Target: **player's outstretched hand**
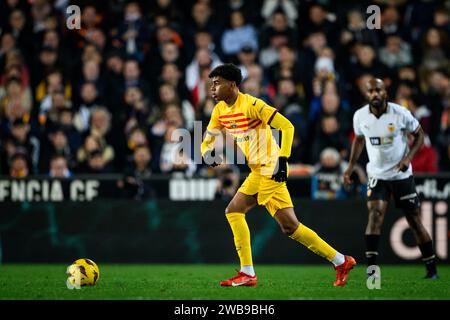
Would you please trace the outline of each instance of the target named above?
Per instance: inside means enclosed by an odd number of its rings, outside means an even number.
[[[283,182],[287,181],[287,158],[285,157],[279,157],[275,168],[274,173],[272,176],[272,179],[278,182]]]
[[[407,157],[405,157],[397,164],[396,169],[399,171],[406,172],[408,170],[411,160]]]
[[[220,156],[216,157],[215,155],[215,151],[214,149],[206,152],[205,153],[203,156],[204,161],[207,165],[211,167],[215,167],[221,164],[222,163],[222,159]]]
[[[353,170],[353,168],[349,167],[344,171],[343,176],[344,185],[349,185],[353,183],[353,179],[352,181],[351,177]]]

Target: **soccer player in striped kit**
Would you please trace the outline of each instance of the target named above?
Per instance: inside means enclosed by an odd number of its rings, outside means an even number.
[[[225,214],[233,234],[235,246],[240,259],[241,268],[237,275],[220,282],[220,286],[257,286],[257,278],[253,266],[249,228],[246,221],[245,215],[252,208],[258,204],[264,206],[279,224],[283,232],[291,238],[332,263],[336,271],[336,279],[332,285],[337,286],[342,286],[346,284],[348,273],[356,264],[354,257],[344,255],[337,251],[318,236],[315,232],[299,222],[295,214],[289,192],[286,185],[288,174],[288,159],[290,155],[294,134],[294,128],[289,120],[263,101],[250,95],[241,93],[238,87],[242,80],[241,70],[232,64],[225,64],[215,68],[209,75],[212,80],[211,92],[214,99],[218,101],[213,110],[206,134],[201,147],[202,156],[206,164],[213,166],[219,165],[222,160],[219,155],[215,154],[214,141],[222,130],[231,135],[246,157],[251,172],[228,205]],[[282,131],[281,147],[279,147],[272,134],[271,127]]]

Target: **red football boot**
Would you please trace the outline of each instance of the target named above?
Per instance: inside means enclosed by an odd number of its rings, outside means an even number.
[[[335,269],[337,273],[335,283],[334,281],[333,286],[344,286],[346,283],[348,275],[350,271],[356,264],[356,262],[354,258],[350,256],[345,256],[345,260],[344,263],[336,267],[335,268]]]
[[[231,278],[226,280],[220,281],[220,286],[234,286],[232,287],[239,286],[256,286],[257,284],[257,276],[251,276],[242,272],[237,272],[239,273],[235,276]]]

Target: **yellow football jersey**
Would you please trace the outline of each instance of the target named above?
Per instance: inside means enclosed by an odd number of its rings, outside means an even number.
[[[262,175],[271,175],[275,167],[278,157],[280,154],[280,149],[272,133],[270,124],[278,110],[268,105],[263,101],[250,95],[239,92],[235,103],[230,107],[222,100],[214,107],[209,124],[207,128],[207,133],[212,136],[218,136],[223,130],[233,138],[245,156],[248,164],[252,171],[259,170]],[[214,139],[206,139],[202,145],[202,155],[207,150],[212,148],[212,143]]]

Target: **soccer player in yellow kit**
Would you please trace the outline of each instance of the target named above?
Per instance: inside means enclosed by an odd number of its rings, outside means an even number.
[[[241,93],[238,88],[242,80],[242,76],[239,68],[232,64],[225,64],[215,68],[208,76],[213,80],[211,89],[213,98],[218,101],[213,110],[206,134],[201,146],[201,151],[205,163],[213,167],[219,165],[222,160],[219,155],[215,155],[214,144],[215,137],[223,130],[231,135],[245,155],[251,172],[228,205],[225,214],[233,232],[235,246],[240,259],[241,268],[237,275],[226,280],[220,282],[220,286],[257,286],[257,278],[253,266],[251,249],[250,232],[244,215],[256,205],[264,205],[280,226],[282,231],[292,239],[299,242],[315,253],[333,263],[337,274],[333,286],[342,286],[346,284],[348,273],[356,264],[354,257],[344,255],[338,252],[318,236],[315,232],[299,222],[295,214],[289,192],[286,185],[288,174],[288,165],[287,161],[290,155],[294,133],[294,128],[289,120],[263,101],[250,95]],[[281,149],[272,135],[271,127],[282,131]]]

